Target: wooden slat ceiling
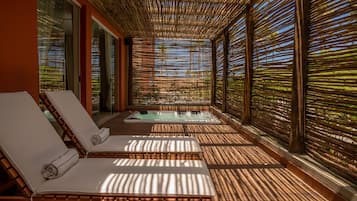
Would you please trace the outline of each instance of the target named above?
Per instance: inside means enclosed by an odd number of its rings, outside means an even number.
[[[105,15],[127,36],[136,37],[143,37],[152,36],[168,38],[189,38],[212,39],[228,25],[233,20],[240,14],[245,5],[250,0],[90,0],[94,6],[95,6]]]

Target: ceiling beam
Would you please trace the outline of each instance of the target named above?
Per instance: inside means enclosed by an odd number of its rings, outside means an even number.
[[[181,28],[185,28],[190,29],[194,27],[198,29],[205,29],[214,30],[219,29],[223,26],[217,26],[201,25],[184,24],[179,24],[175,25],[177,24],[160,23],[153,23],[153,29],[156,29],[158,27],[165,27],[172,28],[170,27]]]
[[[157,24],[162,25],[160,24],[166,25],[170,25],[187,26],[193,26],[204,27],[217,28],[222,27],[217,25],[215,23],[211,23],[207,21],[201,21],[186,23],[188,22],[178,21],[177,23],[173,21],[169,21],[161,22],[161,21],[156,19],[152,19],[151,21],[154,25]]]
[[[205,34],[206,36],[206,33],[193,33],[192,31],[186,30],[180,30],[164,29],[157,29],[153,32],[156,33],[170,33],[185,34]],[[137,31],[137,33],[143,33],[143,31]]]
[[[155,33],[156,37],[163,38],[184,38],[201,39],[208,39],[209,37],[209,35],[199,35],[192,33],[188,34],[180,33],[168,32],[170,33]]]
[[[224,4],[228,5],[231,4],[246,4],[251,0],[178,0],[181,2],[186,2],[190,3],[190,2],[194,3],[205,4]],[[177,0],[145,0],[148,2],[177,2]]]
[[[152,11],[148,11],[150,15],[168,15],[185,16],[192,15],[196,16],[200,15],[201,16],[211,16],[209,17],[222,16],[226,17],[228,16],[224,16],[223,11],[219,10],[213,11],[215,10],[209,11],[202,11],[192,10],[188,12],[180,10],[181,11],[163,10],[161,11],[157,10],[150,10]]]
[[[131,32],[131,36],[136,37],[134,36],[141,37],[154,37],[152,36],[161,37],[180,37],[184,38],[186,37],[193,38],[208,39],[210,36],[210,34],[204,33],[200,34],[192,32],[182,31],[174,31],[166,30],[164,31],[156,32],[149,34],[147,32],[143,31],[135,31]]]

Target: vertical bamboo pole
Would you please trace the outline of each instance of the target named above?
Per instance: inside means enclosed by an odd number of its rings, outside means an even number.
[[[289,151],[293,153],[304,153],[304,144],[305,122],[305,97],[307,74],[306,69],[307,63],[308,41],[308,34],[309,12],[309,0],[296,0],[295,30],[295,50],[293,74],[292,99],[292,112],[291,123],[292,131],[290,135],[289,142]]]
[[[229,36],[228,29],[227,27],[224,31],[224,45],[223,43],[224,53],[223,70],[223,93],[222,108],[222,112],[226,112],[227,88],[228,82],[227,78],[228,72],[228,54]]]
[[[253,7],[251,4],[247,4],[246,7],[246,28],[245,61],[245,75],[244,86],[243,107],[242,124],[249,124],[251,120],[251,101],[252,85],[253,63],[253,46],[254,32],[253,11]]]
[[[211,104],[212,106],[215,105],[216,89],[216,45],[215,40],[211,40],[212,62],[211,82]]]

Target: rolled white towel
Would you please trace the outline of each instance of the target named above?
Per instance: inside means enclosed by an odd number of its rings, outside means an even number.
[[[46,164],[43,168],[41,172],[44,178],[47,179],[53,179],[57,178],[61,176],[77,163],[79,159],[79,155],[77,151],[74,149],[70,149],[49,164]]]
[[[97,145],[102,143],[109,137],[110,133],[110,129],[108,128],[101,128],[98,133],[92,136],[91,140],[93,144],[93,145]]]

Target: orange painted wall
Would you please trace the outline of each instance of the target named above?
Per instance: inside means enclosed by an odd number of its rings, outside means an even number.
[[[10,1],[2,1],[0,9],[0,23],[2,27],[0,29],[0,92],[27,91],[38,101],[39,97],[38,59],[37,48],[37,0],[12,0]]]
[[[91,94],[92,93],[91,86],[91,33],[92,25],[90,7],[84,5],[81,7],[80,34],[80,73],[81,95],[81,102],[90,115],[92,113],[92,109]]]
[[[37,36],[37,0],[12,0],[2,2],[0,9],[0,21],[3,27],[0,30],[0,92],[22,91],[26,89],[38,102],[39,92],[39,88]],[[123,45],[124,36],[86,0],[76,0],[81,6],[80,36],[81,88],[81,102],[90,115],[92,113],[91,90],[91,52],[92,22],[94,17],[117,37],[120,42],[118,44],[118,53],[119,63],[118,67],[119,77],[118,87],[119,101],[116,107],[121,111],[125,110],[127,106],[126,102],[127,98],[126,92],[127,88],[125,71],[126,65],[125,49]]]

